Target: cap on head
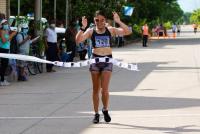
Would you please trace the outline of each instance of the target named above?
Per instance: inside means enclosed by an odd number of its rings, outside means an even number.
[[[0,21],[0,28],[2,28],[2,25],[8,21],[5,19],[4,19]]]
[[[3,19],[0,23],[1,26],[3,24],[8,21],[5,19]]]

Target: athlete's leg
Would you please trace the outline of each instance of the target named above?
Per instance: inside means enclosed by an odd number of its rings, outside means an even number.
[[[111,71],[103,71],[102,74],[101,81],[102,93],[102,97],[103,107],[102,112],[104,116],[104,120],[107,122],[110,122],[111,120],[111,118],[108,112],[109,98],[109,92],[108,87],[109,89],[109,84],[111,76]]]
[[[103,106],[105,110],[108,110],[109,100],[109,91],[108,87],[109,89],[109,84],[112,72],[110,71],[102,71],[101,80],[102,94],[102,100]]]
[[[91,71],[91,74],[93,86],[93,105],[95,113],[98,113],[99,102],[99,98],[100,84],[100,79],[101,73],[97,71]]]

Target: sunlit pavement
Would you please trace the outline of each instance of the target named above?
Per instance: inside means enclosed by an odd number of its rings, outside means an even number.
[[[180,36],[175,39],[170,39],[150,40],[147,47],[142,47],[142,43],[137,43],[126,46],[122,48],[113,48],[113,54],[115,58],[123,60],[124,62],[137,63],[140,71],[136,72],[114,67],[112,78],[110,85],[110,111],[112,118],[111,124],[105,123],[102,114],[100,124],[92,124],[93,113],[92,109],[91,92],[92,94],[90,75],[88,71],[88,67],[68,69],[62,68],[57,68],[58,71],[54,73],[46,73],[39,75],[31,76],[28,82],[16,82],[7,87],[0,87],[0,134],[200,134],[200,128],[200,59],[200,33],[194,34],[190,26],[183,26]],[[100,111],[102,106],[100,104]]]

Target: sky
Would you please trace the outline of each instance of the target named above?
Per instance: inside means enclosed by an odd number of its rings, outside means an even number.
[[[200,8],[200,0],[178,0],[178,2],[180,6],[184,12],[193,12],[193,10]]]

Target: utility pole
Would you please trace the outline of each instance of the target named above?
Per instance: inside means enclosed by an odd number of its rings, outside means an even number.
[[[68,24],[69,20],[69,0],[66,0],[66,28],[68,28],[69,22]]]
[[[7,2],[6,13],[6,18],[9,19],[10,15],[10,0],[5,1]]]
[[[18,0],[18,13],[17,11],[18,15],[19,17],[20,15],[20,7],[21,3],[20,5],[20,0]]]
[[[37,35],[41,34],[42,30],[41,32],[41,5],[42,7],[41,2],[43,0],[35,0],[35,11],[34,15],[35,27],[35,31],[36,29],[35,34]]]
[[[56,10],[57,6],[56,7],[57,0],[54,0],[54,19],[56,23],[56,12],[57,8]]]

